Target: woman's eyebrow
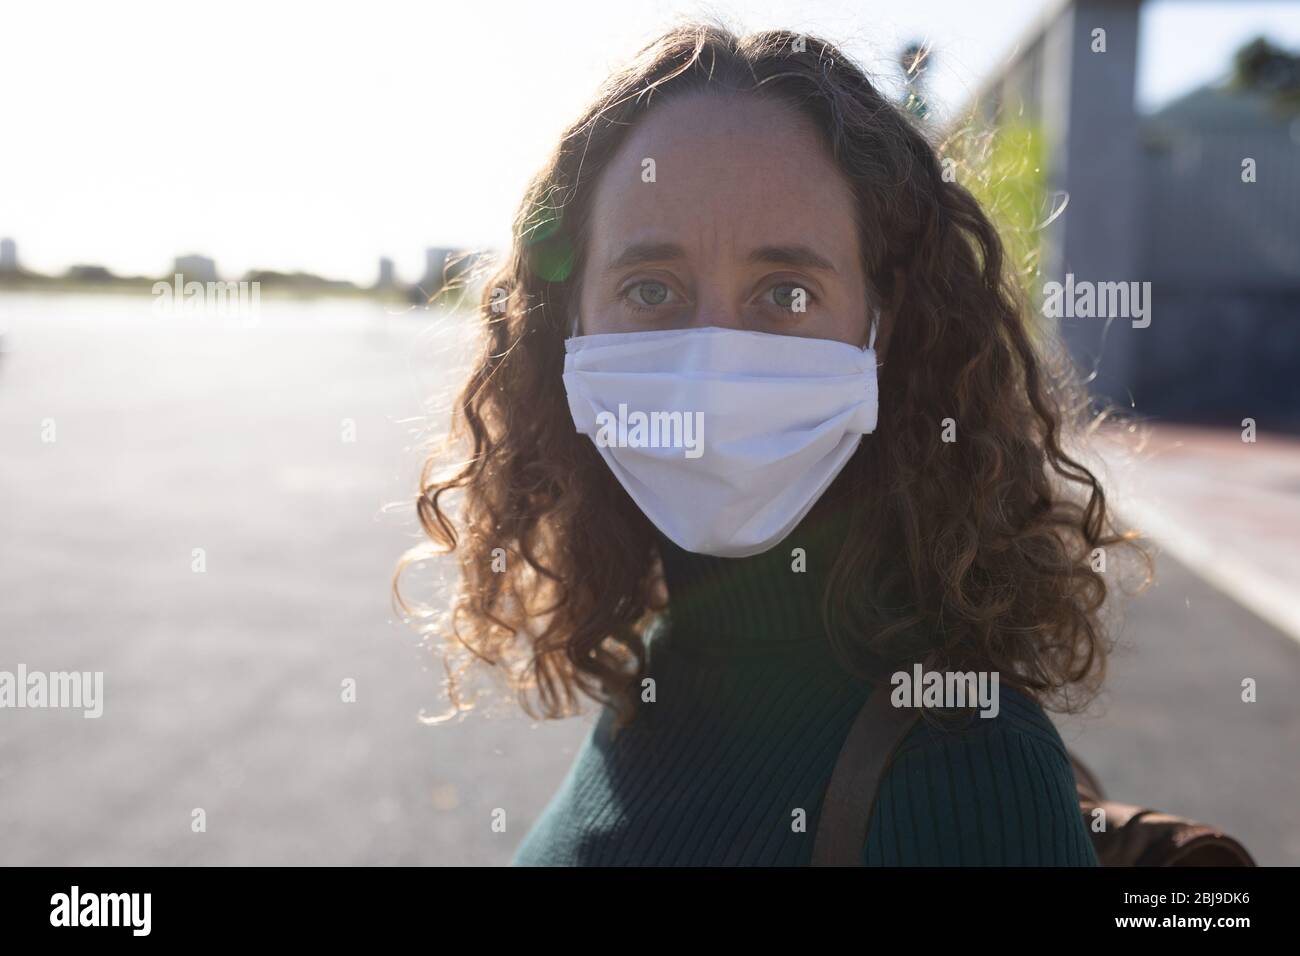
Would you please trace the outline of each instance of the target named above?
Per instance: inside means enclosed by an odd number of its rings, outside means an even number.
[[[671,261],[685,258],[685,250],[679,245],[668,242],[643,242],[629,245],[605,267],[605,274],[626,268],[650,263]]]
[[[807,246],[799,245],[777,245],[757,248],[750,253],[749,260],[754,263],[784,265],[794,268],[817,270],[833,273],[837,272],[835,266],[827,259]]]
[[[751,263],[773,264],[836,273],[836,268],[828,259],[806,246],[794,244],[765,246],[754,249],[748,257]],[[606,273],[655,262],[666,262],[685,258],[685,251],[680,245],[669,242],[643,242],[629,245],[604,268]]]

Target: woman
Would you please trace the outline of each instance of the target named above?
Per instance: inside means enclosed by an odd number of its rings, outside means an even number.
[[[899,692],[906,674],[969,672],[1000,693],[975,719],[917,721],[882,782],[859,858],[866,865],[1096,865],[1063,744],[1044,709],[1077,707],[1100,682],[1108,645],[1098,617],[1108,587],[1093,565],[1098,550],[1129,541],[1113,530],[1097,479],[1062,447],[1080,407],[1044,363],[1043,343],[1006,275],[998,236],[968,191],[944,175],[933,148],[839,51],[822,41],[779,31],[741,39],[715,26],[674,28],[611,78],[526,193],[511,254],[483,294],[486,345],[458,402],[459,433],[468,439],[469,461],[442,479],[427,462],[418,512],[428,536],[460,558],[452,637],[477,658],[508,669],[530,714],[565,716],[584,694],[606,705],[561,788],[516,853],[516,864],[808,864],[824,793],[850,725],[870,694]]]

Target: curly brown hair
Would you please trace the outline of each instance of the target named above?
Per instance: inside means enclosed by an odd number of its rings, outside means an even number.
[[[645,628],[667,604],[654,530],[571,419],[561,376],[595,184],[633,125],[666,97],[707,90],[781,98],[813,122],[855,195],[865,272],[874,302],[890,319],[889,361],[881,368],[879,425],[870,442],[863,442],[834,486],[849,528],[829,577],[822,606],[825,633],[846,667],[869,678],[922,659],[932,668],[991,669],[1054,709],[1076,710],[1100,685],[1110,644],[1100,618],[1108,586],[1092,561],[1095,549],[1134,544],[1135,534],[1115,530],[1099,480],[1066,447],[1089,424],[1089,407],[1060,351],[1036,325],[1005,260],[998,233],[968,190],[943,174],[938,152],[852,61],[826,41],[782,30],[741,37],[713,24],[671,29],[610,78],[532,182],[516,216],[514,246],[485,287],[479,309],[485,342],[455,407],[453,439],[469,446],[451,475],[434,476],[446,453],[432,453],[424,466],[417,506],[420,524],[442,553],[457,553],[459,581],[444,645],[505,669],[525,711],[550,718],[573,712],[580,694],[611,705],[628,722],[646,661]],[[393,582],[397,602],[410,611],[400,592],[401,570],[428,553],[406,555]],[[960,423],[960,441],[940,441],[942,421]]]

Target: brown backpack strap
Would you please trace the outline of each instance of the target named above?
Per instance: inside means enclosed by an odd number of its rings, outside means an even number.
[[[917,708],[896,708],[891,704],[888,686],[876,686],[859,711],[842,745],[822,803],[811,862],[812,866],[860,866],[868,829],[880,784],[889,768],[895,752],[920,717]]]

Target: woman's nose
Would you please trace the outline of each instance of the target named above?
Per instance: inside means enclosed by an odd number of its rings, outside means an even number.
[[[733,329],[744,329],[744,313],[730,296],[719,291],[702,293],[691,316],[690,327],[711,327]]]

